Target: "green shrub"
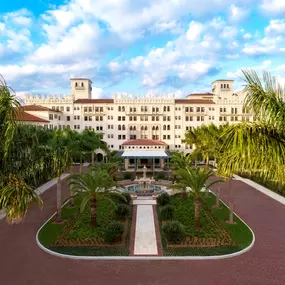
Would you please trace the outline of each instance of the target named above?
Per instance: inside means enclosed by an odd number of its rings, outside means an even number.
[[[128,180],[132,178],[132,174],[130,172],[126,172],[125,174],[124,172],[124,179],[127,179]]]
[[[124,226],[119,222],[115,221],[117,222],[111,222],[106,228],[104,232],[104,241],[108,243],[113,243],[117,241],[120,241],[124,230]]]
[[[128,205],[124,204],[119,204],[117,207],[115,213],[116,211],[116,216],[117,216],[119,220],[126,220],[126,219],[130,214],[130,207]]]
[[[158,173],[157,173],[155,177],[157,181],[158,180],[164,180],[165,178],[166,177],[164,172],[160,172]]]
[[[170,203],[170,195],[169,197],[168,193],[162,193],[162,194],[158,196],[157,201],[157,203],[161,206],[162,206],[166,205]]]
[[[128,204],[129,204],[131,200],[131,196],[130,193],[124,192],[123,191],[122,195],[125,199],[127,201],[123,201]]]
[[[164,220],[171,220],[173,216],[174,208],[172,205],[165,205],[160,208],[161,219]]]
[[[169,221],[164,225],[163,225],[162,229],[167,240],[171,243],[179,243],[183,241],[184,237],[184,229],[180,222],[176,221]]]

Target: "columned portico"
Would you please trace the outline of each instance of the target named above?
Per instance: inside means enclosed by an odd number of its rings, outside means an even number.
[[[127,141],[122,144],[122,148],[125,150],[121,156],[125,159],[124,163],[125,167],[125,171],[137,173],[138,172],[142,172],[145,165],[147,173],[151,172],[153,173],[163,171],[165,163],[169,156],[165,151],[167,146],[164,142],[146,139],[140,139],[134,140]]]

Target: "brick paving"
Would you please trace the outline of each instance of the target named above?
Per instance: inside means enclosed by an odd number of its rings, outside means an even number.
[[[284,267],[285,261],[285,206],[275,201],[240,181],[233,181],[232,185],[235,195],[235,210],[252,228],[256,235],[256,243],[250,251],[240,256],[230,259],[202,261],[79,261],[64,259],[52,256],[42,251],[35,243],[35,236],[38,229],[56,209],[56,187],[53,187],[42,195],[44,202],[43,211],[33,206],[30,210],[23,224],[15,226],[8,226],[4,220],[0,221],[0,284],[7,285],[92,285],[110,284],[121,285],[163,284],[192,285],[231,285],[236,284],[249,285],[285,284],[285,271]],[[227,184],[221,186],[222,199],[228,201]]]

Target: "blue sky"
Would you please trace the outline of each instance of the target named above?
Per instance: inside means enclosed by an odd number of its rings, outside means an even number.
[[[211,91],[210,83],[219,78],[236,80],[236,89],[242,88],[241,69],[252,68],[258,71],[267,70],[272,72],[281,83],[285,83],[285,0],[201,0],[197,1],[183,0],[75,0],[69,1],[49,0],[17,1],[13,0],[0,6],[0,72],[9,84],[21,95],[32,92],[69,94],[69,77],[87,77],[93,81],[93,97],[110,97],[116,92],[126,92],[134,94],[152,93],[176,93],[176,97],[184,97],[190,93]]]

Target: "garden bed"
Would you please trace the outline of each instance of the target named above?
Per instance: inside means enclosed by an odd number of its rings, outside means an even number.
[[[109,200],[99,200],[97,207],[97,227],[90,227],[90,220],[89,207],[87,206],[83,213],[79,214],[79,207],[80,203],[79,199],[75,199],[75,207],[72,207],[68,204],[62,208],[62,215],[64,222],[60,224],[53,223],[53,219],[49,220],[40,231],[38,237],[41,244],[51,250],[60,253],[81,256],[79,255],[94,256],[116,256],[120,255],[127,256],[129,252],[130,229],[132,218],[132,206],[128,205],[130,209],[130,215],[128,219],[120,222],[123,226],[124,229],[121,240],[113,243],[106,243],[104,240],[104,231],[111,222],[118,221],[115,211],[114,205]]]
[[[194,256],[198,255],[205,256],[220,255],[233,253],[241,250],[247,247],[251,244],[253,238],[252,233],[248,227],[234,214],[234,224],[227,223],[229,216],[229,210],[222,202],[219,209],[214,208],[216,197],[211,192],[207,198],[203,192],[203,199],[200,211],[200,220],[201,226],[199,231],[196,230],[194,222],[194,205],[193,198],[191,197],[186,198],[180,195],[175,195],[170,198],[170,203],[174,208],[173,216],[172,219],[181,223],[184,229],[184,240],[178,243],[172,243],[168,242],[164,233],[161,228],[165,222],[161,220],[160,206],[157,207],[157,212],[159,221],[163,250],[163,255],[168,256],[178,255],[181,256]]]

